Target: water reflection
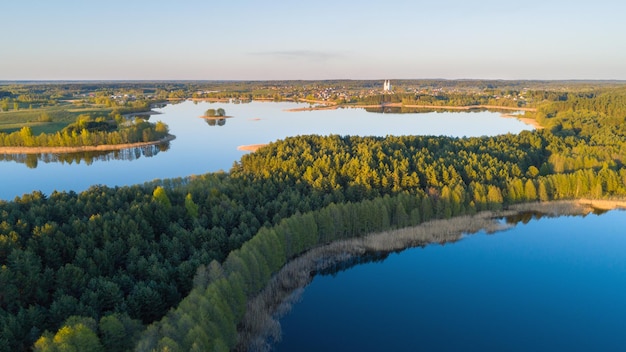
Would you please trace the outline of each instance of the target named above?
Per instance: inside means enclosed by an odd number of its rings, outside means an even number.
[[[223,126],[226,124],[226,120],[225,118],[215,119],[211,119],[205,118],[206,123],[210,126]]]
[[[537,211],[523,211],[525,212],[520,212],[513,215],[507,216],[502,219],[508,224],[515,225],[522,223],[523,224],[528,224],[532,220],[539,220],[543,218],[557,218],[563,215],[558,214],[551,214],[543,212]],[[601,215],[606,213],[610,210],[597,208],[592,208],[591,212],[595,215]],[[585,215],[581,215],[584,217]]]
[[[504,219],[507,224],[511,224],[515,225],[520,223],[527,224],[532,220],[535,219],[539,220],[543,217],[550,216],[542,212],[534,211],[524,211],[526,212],[521,212],[513,215],[507,216]]]
[[[336,262],[326,267],[316,268],[311,272],[311,276],[322,275],[328,275],[335,276],[339,273],[350,269],[356,266],[363,264],[382,262],[387,259],[391,252],[376,251],[372,252],[368,252],[360,256],[352,257],[342,260]]]
[[[37,168],[39,162],[50,163],[73,164],[78,164],[83,163],[90,166],[94,161],[106,161],[120,160],[131,161],[136,160],[142,157],[152,157],[161,152],[167,151],[170,147],[170,142],[157,145],[151,145],[112,151],[98,151],[71,153],[52,153],[30,154],[0,154],[0,161],[11,161],[24,164],[29,168],[33,169]]]

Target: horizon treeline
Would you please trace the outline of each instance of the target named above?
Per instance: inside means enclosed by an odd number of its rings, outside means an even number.
[[[111,188],[95,186],[83,192],[32,193],[0,205],[0,350],[15,351],[55,351],[70,346],[77,349],[117,351],[134,350],[225,350],[237,348],[237,329],[249,301],[284,263],[308,249],[333,240],[417,224],[427,220],[501,209],[513,203],[561,199],[622,197],[626,195],[624,90],[606,90],[597,92],[564,94],[558,101],[545,101],[535,115],[546,128],[542,130],[482,138],[462,138],[419,136],[388,137],[304,136],[285,138],[244,157],[229,172],[151,182],[141,185]]]

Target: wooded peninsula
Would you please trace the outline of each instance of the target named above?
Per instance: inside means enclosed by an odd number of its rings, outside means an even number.
[[[68,103],[83,113],[101,98],[99,109],[131,109],[138,100],[143,108],[159,101],[191,98],[228,99],[242,103],[249,99],[338,101],[342,103],[470,106],[487,105],[526,108],[524,117],[534,119],[543,129],[489,137],[458,138],[425,136],[377,137],[339,136],[298,136],[276,141],[242,157],[228,173],[212,173],[122,187],[94,186],[83,192],[29,193],[0,205],[0,351],[50,351],[73,350],[106,351],[224,351],[249,348],[274,325],[263,306],[269,285],[287,263],[327,244],[437,221],[437,228],[450,219],[501,216],[504,212],[538,209],[544,213],[556,208],[555,201],[611,202],[618,207],[626,196],[626,82],[523,81],[460,81],[408,80],[395,83],[395,92],[381,92],[373,81],[219,82],[15,83],[1,85],[0,142],[37,144],[37,135],[23,126],[29,118],[32,130],[68,128],[73,123],[109,124],[108,119],[76,119],[76,113],[58,108]],[[54,138],[85,138],[79,125],[66,133],[58,132]],[[20,115],[20,109],[30,101],[33,106],[28,119]],[[55,126],[31,118],[47,112]],[[150,133],[167,133],[167,128],[156,123]]]

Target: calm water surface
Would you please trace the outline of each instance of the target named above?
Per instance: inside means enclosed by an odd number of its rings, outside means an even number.
[[[545,218],[520,225],[510,230],[492,235],[481,233],[467,236],[457,243],[411,249],[390,256],[382,262],[360,265],[332,276],[317,276],[305,290],[301,300],[281,322],[284,340],[274,348],[278,351],[605,351],[626,351],[626,235],[623,230],[626,226],[626,212],[614,211],[600,216]]]
[[[266,143],[290,136],[307,134],[372,135],[376,136],[395,135],[429,135],[474,136],[516,133],[533,128],[515,119],[505,118],[494,112],[403,114],[385,114],[369,113],[362,109],[350,109],[298,112],[286,112],[285,109],[307,106],[303,104],[287,103],[254,102],[246,104],[196,103],[189,101],[155,110],[162,114],[151,116],[151,121],[163,121],[169,125],[171,133],[177,136],[167,150],[127,151],[117,155],[108,154],[90,162],[82,158],[76,158],[70,162],[46,162],[32,156],[19,162],[0,156],[0,199],[11,199],[16,196],[38,190],[48,194],[55,190],[83,190],[94,184],[113,186],[141,183],[155,179],[179,177],[221,170],[227,171],[244,153],[236,149],[238,145]],[[207,108],[221,108],[234,118],[224,120],[224,126],[211,126],[206,120],[198,118]]]

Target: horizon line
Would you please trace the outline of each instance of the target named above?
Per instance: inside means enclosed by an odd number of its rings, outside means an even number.
[[[546,79],[511,79],[489,78],[369,78],[365,79],[357,78],[325,78],[323,79],[0,79],[0,83],[39,83],[52,82],[56,83],[75,82],[283,82],[287,81],[292,82],[308,82],[331,81],[384,81],[388,80],[399,81],[488,81],[513,82],[515,81],[522,82],[626,82],[626,79],[596,79],[588,78]]]

